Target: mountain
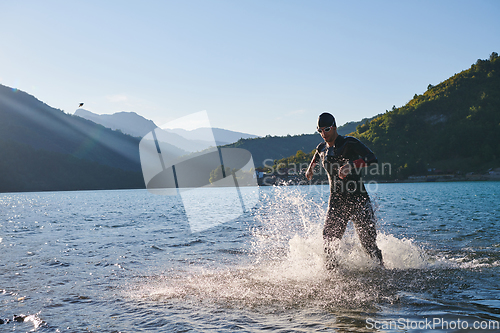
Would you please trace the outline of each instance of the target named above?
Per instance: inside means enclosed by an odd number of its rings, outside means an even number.
[[[183,129],[176,128],[178,129],[165,129],[166,131],[177,134],[187,139],[198,138],[201,140],[209,141],[213,138],[218,146],[227,145],[236,142],[241,139],[258,138],[258,136],[250,134],[232,131],[219,128],[198,128],[190,131]]]
[[[366,143],[377,155],[380,161],[391,163],[394,177],[402,179],[412,175],[422,175],[439,170],[450,173],[482,172],[500,166],[500,59],[494,51],[487,60],[479,60],[469,68],[434,86],[430,84],[426,92],[420,95],[416,95],[404,106],[391,110],[367,123],[358,127],[354,135]]]
[[[261,138],[256,138],[242,139],[232,144],[226,145],[225,147],[241,148],[250,151],[252,155],[254,163],[256,167],[261,167],[265,165],[272,165],[274,160],[282,159],[295,154],[299,150],[307,153],[315,149],[322,139],[318,133],[310,134],[280,136],[268,136]],[[350,122],[338,127],[338,133],[344,135],[348,134],[355,131],[356,127],[374,118],[366,118],[357,122]],[[312,119],[313,126],[316,119]]]
[[[81,190],[131,188],[144,188],[139,152],[139,142],[144,135],[155,129],[162,148],[162,153],[171,156],[181,156],[205,149],[214,143],[210,142],[198,139],[187,139],[177,134],[158,129],[153,122],[131,112],[120,112],[113,115],[97,115],[80,108],[74,116],[49,106],[23,91],[0,85],[0,152],[2,156],[0,163],[0,192],[63,190]],[[232,140],[231,135],[236,136],[237,132],[215,129],[213,134],[226,140]],[[203,128],[201,131],[192,133],[203,138]]]
[[[346,135],[352,133],[356,131],[357,126],[367,123],[371,122],[374,119],[381,115],[381,114],[368,118],[364,118],[360,121],[353,121],[345,123],[345,124],[338,128],[338,133],[341,135]]]
[[[74,114],[75,115],[92,121],[114,130],[119,130],[126,134],[137,137],[142,137],[157,127],[154,122],[143,117],[133,112],[118,112],[110,115],[106,114],[100,115],[96,114],[84,109],[77,109]]]
[[[193,139],[193,137],[179,135],[176,131],[157,129],[159,127],[151,120],[149,120],[133,112],[119,112],[108,115],[106,114],[102,115],[96,114],[84,109],[77,109],[74,115],[95,122],[113,130],[117,130],[135,137],[141,138],[156,128],[158,139],[163,143],[161,147],[169,147],[168,153],[172,155],[179,156],[206,149],[213,145],[213,141],[201,139]],[[188,132],[184,130],[178,130],[181,132]]]
[[[141,171],[138,148],[139,139],[104,127],[88,120],[67,114],[62,111],[51,107],[25,92],[0,85],[0,145],[2,156],[0,167],[0,191],[28,191],[109,188],[131,188],[144,187]],[[68,184],[60,188],[54,184]]]
[[[188,131],[183,129],[178,128],[176,129],[161,129],[159,136],[165,142],[182,150],[179,154],[183,155],[192,152],[200,151],[213,146],[214,139],[218,146],[232,143],[237,141],[242,138],[253,138],[258,136],[217,128],[200,128]],[[141,138],[153,130],[158,127],[154,122],[143,117],[133,112],[119,112],[108,115],[99,115],[83,109],[77,109],[74,115],[87,119],[114,130],[119,130],[124,133]]]
[[[484,173],[500,166],[500,59],[494,51],[487,60],[479,60],[468,69],[457,74],[435,86],[429,85],[426,92],[420,95],[416,95],[404,106],[387,111],[371,120],[357,125],[356,130],[352,135],[358,138],[374,151],[378,158],[379,163],[390,167],[386,169],[377,169],[368,175],[380,179],[405,179],[411,176],[421,176],[445,174],[451,179],[472,173]],[[277,161],[273,167],[280,163],[290,166],[309,162],[313,154],[297,152]],[[302,146],[296,146],[297,151]]]

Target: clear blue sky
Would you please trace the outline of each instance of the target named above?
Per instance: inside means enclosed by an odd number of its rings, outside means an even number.
[[[259,135],[291,135],[314,132],[317,115],[327,110],[336,116],[338,125],[372,116],[408,102],[415,93],[423,93],[429,84],[436,84],[469,67],[479,58],[486,59],[494,51],[500,53],[500,0],[443,1],[295,1],[287,0],[219,1],[215,0],[191,1],[31,1],[0,1],[0,83],[29,93],[53,107],[72,113],[84,102],[84,108],[95,113],[106,114],[122,111],[133,111],[153,121],[159,126],[178,117],[203,110],[208,112],[212,126]]]

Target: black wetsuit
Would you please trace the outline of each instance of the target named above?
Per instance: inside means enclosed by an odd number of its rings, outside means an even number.
[[[357,169],[353,169],[349,175],[343,179],[338,178],[339,168],[348,163],[354,166],[354,161],[366,165],[377,163],[377,159],[372,151],[356,138],[352,137],[339,135],[334,142],[334,146],[330,147],[324,142],[318,145],[314,158],[316,162],[320,159],[329,179],[330,185],[330,194],[328,210],[323,231],[324,242],[329,243],[336,238],[341,239],[346,229],[348,222],[352,220],[362,245],[370,256],[382,263],[382,255],[376,243],[376,230],[375,225],[376,221],[370,199]]]

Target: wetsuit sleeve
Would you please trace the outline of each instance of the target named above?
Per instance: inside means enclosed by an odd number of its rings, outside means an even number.
[[[356,155],[360,157],[360,158],[350,162],[353,166],[357,168],[371,165],[378,162],[378,160],[374,153],[365,145],[360,141],[358,139],[352,138],[354,140],[353,144],[353,148]]]
[[[314,163],[318,163],[319,161],[320,156],[319,155],[319,150],[320,152],[323,148],[325,144],[324,142],[322,143],[321,143],[316,147],[316,151],[313,157],[313,161]]]
[[[313,162],[314,163],[318,163],[319,159],[319,153],[316,151],[314,155],[312,160]]]

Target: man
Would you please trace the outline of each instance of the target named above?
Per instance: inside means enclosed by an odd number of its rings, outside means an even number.
[[[342,136],[338,134],[334,116],[328,113],[322,113],[318,119],[317,129],[324,141],[317,146],[316,151],[306,172],[307,179],[311,180],[313,176],[313,170],[319,159],[327,173],[330,185],[330,198],[323,233],[325,244],[325,250],[328,255],[333,256],[336,248],[346,229],[348,222],[352,220],[361,243],[365,250],[379,265],[383,266],[382,254],[376,243],[376,230],[375,225],[376,221],[369,196],[359,175],[361,170],[371,164],[377,163],[377,159],[373,152],[355,137]],[[332,261],[327,265],[331,266],[336,264],[335,258],[328,258]]]

